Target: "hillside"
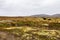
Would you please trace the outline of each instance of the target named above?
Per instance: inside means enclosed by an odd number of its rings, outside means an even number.
[[[0,39],[3,40],[60,40],[60,18],[51,18],[37,17],[0,17]]]

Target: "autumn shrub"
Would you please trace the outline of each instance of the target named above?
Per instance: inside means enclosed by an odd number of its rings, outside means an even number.
[[[60,23],[50,23],[49,25],[49,29],[60,29]]]

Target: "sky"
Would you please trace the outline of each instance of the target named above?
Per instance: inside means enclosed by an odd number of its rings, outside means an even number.
[[[60,14],[60,0],[0,0],[0,16],[27,16],[39,14],[46,14],[50,15],[57,14],[57,13]]]

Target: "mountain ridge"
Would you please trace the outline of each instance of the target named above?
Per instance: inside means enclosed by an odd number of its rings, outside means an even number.
[[[12,18],[11,17],[15,18],[24,17],[55,17],[60,18],[60,14],[49,15],[47,14],[35,14],[37,15],[25,16],[0,16],[0,18],[8,17]]]
[[[32,15],[32,17],[55,17],[60,18],[60,14],[49,15],[47,14],[40,14],[36,15]]]

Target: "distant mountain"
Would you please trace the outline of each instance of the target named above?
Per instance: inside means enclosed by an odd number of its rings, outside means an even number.
[[[60,14],[55,14],[50,17],[59,17],[60,19]]]
[[[32,15],[32,17],[50,17],[50,15],[42,14],[38,14],[40,15]]]
[[[32,17],[56,17],[60,18],[60,14],[49,15],[45,14],[40,14],[36,15],[32,15]]]
[[[60,14],[49,15],[45,14],[37,14],[37,15],[25,16],[0,16],[0,18],[18,18],[29,17],[54,17],[52,18],[56,17],[54,18],[60,18]]]

